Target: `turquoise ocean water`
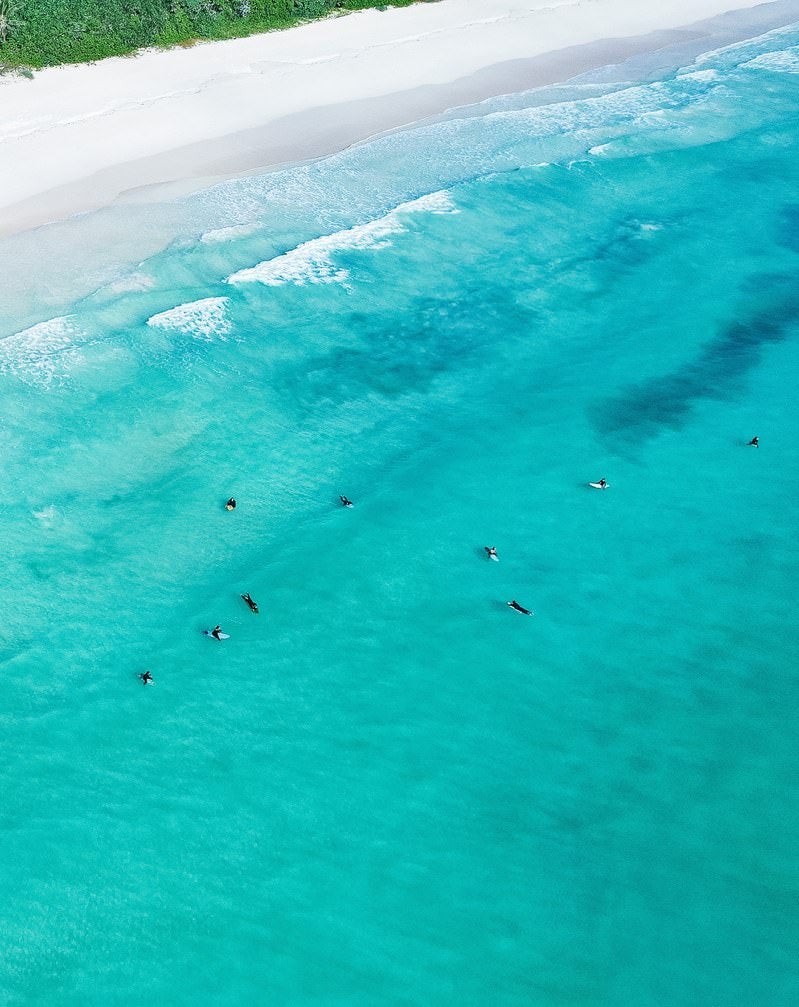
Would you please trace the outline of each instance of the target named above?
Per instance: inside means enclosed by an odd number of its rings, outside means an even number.
[[[109,268],[90,291],[46,284],[41,272],[64,251],[42,231],[0,314],[0,446],[3,460],[2,819],[0,1002],[4,1004],[790,1005],[799,1002],[797,699],[799,250],[799,30],[796,26],[717,51],[645,82],[609,83],[600,73],[566,86],[498,100],[305,166],[231,182],[161,208],[131,207],[76,223],[88,239],[175,225],[166,248],[140,262]],[[218,622],[231,638],[220,645],[200,632]],[[507,610],[512,597],[536,611],[532,620]],[[238,598],[247,590],[262,607],[254,617]],[[148,667],[157,687],[143,689],[135,675]],[[605,494],[586,487],[604,475],[612,485]],[[496,545],[500,563],[485,562],[482,546]]]

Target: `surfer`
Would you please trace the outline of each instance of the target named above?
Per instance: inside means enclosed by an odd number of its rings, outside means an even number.
[[[507,601],[507,605],[513,609],[521,614],[532,616],[533,612],[525,608],[519,604],[516,600]]]
[[[222,640],[221,631],[221,625],[216,625],[214,629],[211,631],[210,635],[217,640]]]
[[[759,440],[758,436],[755,436],[749,441],[747,446],[752,446],[759,447]]]
[[[496,547],[490,547],[484,546],[487,558],[498,561],[498,556]]]
[[[603,489],[607,488],[607,483],[606,479],[602,478],[599,481],[599,487]]]
[[[138,676],[144,685],[148,685],[153,684],[153,678],[149,670],[146,670],[144,673],[140,673]]]
[[[342,505],[347,508],[353,507],[353,502],[349,498],[344,495],[340,495],[339,497]]]
[[[245,602],[253,613],[258,614],[259,610],[257,603],[254,601],[249,593],[240,595]]]
[[[232,511],[236,508],[237,504],[236,499],[232,497],[228,499],[225,505],[226,510]]]

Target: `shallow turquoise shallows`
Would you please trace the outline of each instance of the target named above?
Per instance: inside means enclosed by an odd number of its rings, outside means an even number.
[[[731,46],[643,83],[613,84],[599,73],[562,88],[502,99],[309,165],[225,184],[165,207],[118,210],[130,229],[175,223],[172,238],[158,254],[108,271],[93,292],[21,284],[8,292],[0,323],[3,489],[0,1003],[4,1005],[401,1005],[475,1007],[789,1007],[799,1002],[799,871],[798,681],[799,27]],[[42,261],[65,254],[42,230]],[[230,638],[220,643],[202,634],[218,623]],[[513,598],[536,614],[527,619],[506,607]],[[254,616],[239,597],[247,591],[261,607]]]

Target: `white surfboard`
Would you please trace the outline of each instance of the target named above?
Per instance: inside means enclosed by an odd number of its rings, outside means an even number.
[[[229,634],[221,632],[215,636],[212,632],[208,630],[204,630],[204,635],[217,640],[226,640],[230,638]]]
[[[593,488],[600,489],[600,490],[609,488],[610,483],[606,483],[603,487],[603,485],[597,482],[590,482],[588,485]]]

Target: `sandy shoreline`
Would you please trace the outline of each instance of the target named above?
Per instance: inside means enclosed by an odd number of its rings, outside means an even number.
[[[471,102],[568,79],[587,70],[704,35],[698,20],[717,17],[730,7],[730,0],[672,0],[660,10],[643,10],[629,0],[443,0],[434,4],[359,13],[270,34],[163,52],[146,51],[134,58],[41,71],[34,80],[4,79],[0,85],[0,237],[13,234],[125,199],[154,200],[205,186],[227,177],[321,156],[366,138]],[[788,22],[799,6],[795,0],[763,4],[736,0],[757,31]]]

